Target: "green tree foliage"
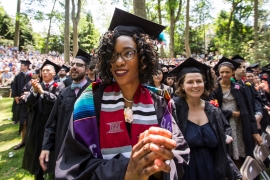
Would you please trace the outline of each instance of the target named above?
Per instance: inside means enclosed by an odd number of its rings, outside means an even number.
[[[12,18],[8,16],[8,15],[5,11],[3,7],[0,6],[0,36],[4,37],[4,38],[9,40],[13,40],[14,32],[14,24],[12,22]]]
[[[87,12],[85,17],[82,17],[82,18],[79,25],[79,47],[89,52],[91,52],[94,47],[96,49],[100,34],[99,33],[95,27],[93,23],[92,16],[90,12]]]

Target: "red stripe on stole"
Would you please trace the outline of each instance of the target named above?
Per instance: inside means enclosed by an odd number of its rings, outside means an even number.
[[[100,126],[100,137],[105,139],[100,139],[101,148],[114,148],[118,147],[131,145],[131,144],[128,133],[126,129],[126,127],[124,119],[124,110],[122,109],[114,112],[102,112],[104,118],[100,118],[100,123],[100,124],[104,126]],[[114,128],[109,123],[114,123],[116,122],[116,126],[119,124],[120,124],[120,128],[118,127]],[[123,130],[120,132],[112,132],[115,130]],[[101,122],[103,120],[102,119],[107,121],[105,122]],[[122,123],[117,123],[119,121]]]

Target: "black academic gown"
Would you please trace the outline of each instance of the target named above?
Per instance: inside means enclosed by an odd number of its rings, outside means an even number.
[[[44,83],[40,83],[44,91],[44,97],[42,98],[39,94],[35,97],[33,93],[33,89],[31,89],[29,94],[26,98],[26,106],[29,110],[29,114],[27,130],[27,136],[25,150],[23,160],[23,165],[22,167],[31,173],[37,175],[41,168],[39,162],[39,157],[41,152],[43,139],[45,128],[46,123],[56,100],[61,91],[64,87],[64,83],[56,83],[58,84],[57,88],[52,85],[46,90]],[[53,172],[53,169],[50,169],[54,166],[52,164],[48,164],[48,172]],[[52,155],[50,158],[51,159],[55,158]]]
[[[12,97],[20,97],[22,94],[24,86],[30,81],[32,77],[30,75],[26,75],[26,77],[23,72],[20,72],[20,73],[16,75],[14,79],[11,87],[12,91]],[[19,102],[19,104],[16,103],[15,99],[14,99],[12,107],[13,118],[12,119],[13,121],[18,122],[20,121],[20,117],[21,107],[22,106]]]
[[[98,180],[96,179],[105,180],[120,180],[124,179],[125,174],[129,159],[125,157],[121,154],[116,155],[116,156],[109,160],[102,159],[94,157],[90,149],[76,140],[74,135],[73,126],[73,118],[71,117],[69,126],[68,131],[60,151],[56,164],[55,174],[55,178],[59,180],[69,179],[84,180],[86,179],[91,180]],[[183,173],[183,169],[182,164],[187,164],[189,160],[189,148],[183,137],[183,136],[174,120],[172,125],[173,131],[173,138],[177,144],[177,148],[173,152],[175,156],[174,160],[170,162],[171,169],[171,173],[163,173],[163,180],[177,180],[182,178]],[[163,114],[167,106],[167,102],[159,96],[153,93],[151,93],[156,111],[157,118],[160,124],[163,117]],[[101,109],[101,102],[103,94],[104,87],[102,86],[95,90],[94,91],[94,99],[97,122],[99,127],[99,113]],[[150,177],[150,180],[156,179]]]
[[[68,128],[69,121],[72,114],[75,102],[77,99],[81,94],[90,84],[88,81],[80,90],[76,96],[75,92],[71,88],[71,86],[64,88],[58,96],[50,115],[46,125],[45,128],[45,132],[44,134],[42,150],[47,150],[56,152],[55,153],[55,157],[57,157]]]
[[[20,98],[21,109],[20,116],[19,120],[20,118],[20,125],[19,132],[21,132],[22,127],[25,121],[27,122],[28,116],[28,109],[25,105],[25,100],[21,99]],[[22,94],[25,92],[30,92],[31,86],[32,88],[31,81],[30,81],[24,86]]]
[[[255,146],[255,142],[252,135],[254,134],[258,134],[257,126],[255,118],[252,110],[250,109],[251,105],[247,104],[250,103],[248,98],[247,100],[247,94],[246,96],[244,89],[243,91],[243,86],[234,82],[231,82],[231,86],[230,88],[233,95],[235,99],[240,112],[240,118],[242,122],[242,127],[243,127],[242,131],[243,135],[243,139],[245,146],[245,151],[247,156],[253,156],[253,150]],[[212,99],[217,99],[219,104],[219,107],[222,108],[223,98],[223,94],[222,89],[220,84],[218,82],[218,87],[216,91],[211,94]],[[225,116],[228,122],[232,115],[232,111],[228,110],[222,110],[222,112]],[[235,85],[239,85],[241,89],[235,89]]]

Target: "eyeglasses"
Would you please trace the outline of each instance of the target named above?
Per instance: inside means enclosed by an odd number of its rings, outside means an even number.
[[[114,63],[118,58],[119,54],[123,60],[128,61],[133,59],[137,50],[133,50],[135,49],[131,50],[125,50],[119,53],[114,52],[113,54],[112,52],[112,56],[110,62],[110,63]]]
[[[75,62],[72,62],[71,65],[72,68],[75,64],[77,68],[78,67],[82,67],[86,65],[81,63],[76,62],[78,63]]]

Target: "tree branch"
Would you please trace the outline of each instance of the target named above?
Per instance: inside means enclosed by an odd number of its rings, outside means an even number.
[[[72,20],[76,19],[75,18],[75,4],[74,0],[70,0],[72,1],[72,14],[71,12],[72,16]]]
[[[174,21],[175,24],[179,19],[182,7],[182,0],[179,0],[179,5],[176,17]]]

